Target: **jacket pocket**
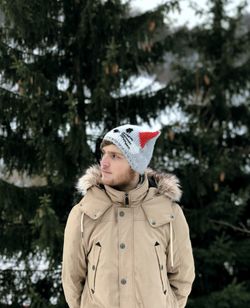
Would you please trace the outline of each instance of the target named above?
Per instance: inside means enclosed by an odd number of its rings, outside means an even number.
[[[157,242],[156,241],[154,246],[157,258],[159,270],[160,277],[162,286],[162,290],[165,295],[167,293],[166,278],[166,266],[162,256],[162,253],[160,244]]]
[[[168,306],[166,307],[178,308],[179,306],[178,301],[174,292],[172,288],[168,279],[167,280],[167,284],[166,282],[167,287],[168,299]]]
[[[96,277],[99,261],[100,257],[101,249],[102,248],[100,242],[97,242],[94,246],[91,254],[89,260],[89,267],[88,272],[89,286],[92,293],[93,295],[95,292],[96,281]]]

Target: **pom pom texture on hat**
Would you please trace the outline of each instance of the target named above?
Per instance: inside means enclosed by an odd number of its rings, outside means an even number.
[[[132,169],[141,174],[143,174],[151,160],[155,143],[160,134],[160,131],[147,131],[139,126],[127,124],[128,125],[123,125],[113,129],[106,134],[103,139],[111,142],[117,146],[121,151],[127,159]]]

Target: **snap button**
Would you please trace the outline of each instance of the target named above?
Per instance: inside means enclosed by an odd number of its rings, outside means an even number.
[[[95,269],[95,265],[93,265],[92,268],[93,272]]]
[[[123,217],[125,215],[124,211],[120,211],[119,213],[120,217]]]
[[[125,244],[123,243],[121,243],[120,246],[121,249],[124,249],[125,248]]]
[[[151,222],[152,225],[156,225],[156,222],[154,221]]]
[[[163,270],[163,265],[160,265],[160,270]]]
[[[121,284],[125,285],[127,283],[126,279],[121,279]]]

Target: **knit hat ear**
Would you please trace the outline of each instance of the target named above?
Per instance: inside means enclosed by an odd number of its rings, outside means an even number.
[[[142,148],[144,148],[145,144],[151,139],[159,135],[160,132],[158,131],[154,131],[156,132],[139,132],[140,142]]]
[[[141,174],[143,174],[149,163],[152,157],[154,147],[156,140],[160,135],[160,131],[149,131],[142,128],[138,126],[134,125],[127,124],[118,127],[110,131],[105,135],[103,139],[111,142],[117,146],[122,152],[127,159],[132,169]]]

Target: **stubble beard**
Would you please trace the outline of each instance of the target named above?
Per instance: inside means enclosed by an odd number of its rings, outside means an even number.
[[[136,172],[130,168],[128,172],[127,173],[122,175],[122,177],[113,179],[115,178],[105,180],[105,177],[102,176],[102,181],[104,185],[107,185],[115,189],[125,191],[123,190],[127,190],[129,187],[133,188],[133,186],[136,186],[138,182],[138,177]]]
[[[128,190],[129,187],[131,187],[131,189],[135,186],[137,185],[138,181],[137,177],[137,173],[133,170],[130,168],[128,173],[127,173],[116,183],[113,184],[115,185],[112,185],[113,188],[124,191]]]

